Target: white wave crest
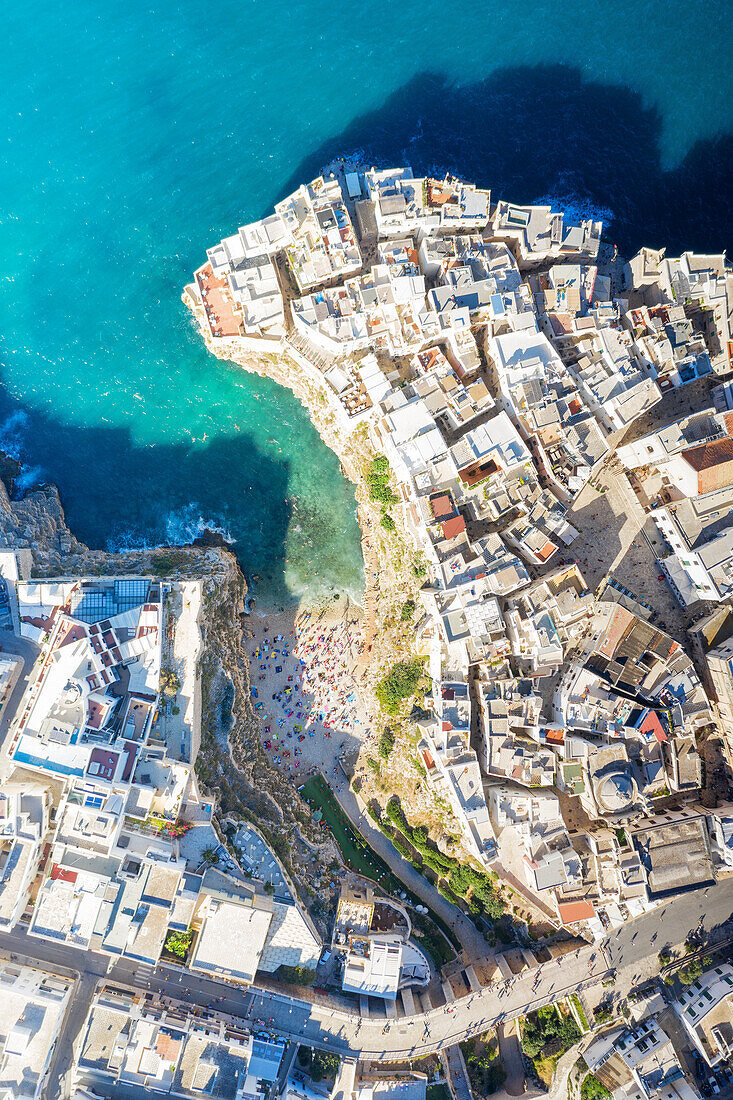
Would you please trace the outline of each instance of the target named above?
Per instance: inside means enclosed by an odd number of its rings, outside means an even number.
[[[44,483],[43,470],[41,466],[36,465],[28,467],[22,467],[19,475],[15,478],[13,483],[14,493],[22,496],[33,488]]]
[[[23,409],[18,409],[6,417],[0,425],[0,449],[14,459],[19,460],[23,441],[23,435],[28,422],[28,415]]]
[[[206,518],[202,515],[198,504],[192,503],[181,509],[171,511],[166,518],[165,525],[166,541],[168,545],[180,545],[191,542],[208,531],[218,534],[230,545],[237,541],[222,523],[210,518]]]
[[[145,535],[139,530],[130,529],[117,531],[107,539],[107,550],[112,553],[122,553],[140,550],[153,550],[161,547],[187,545],[207,532],[216,533],[229,544],[234,544],[236,540],[222,523],[214,519],[204,517],[199,505],[194,501],[184,507],[171,510],[164,519],[163,530],[158,536]]]
[[[609,208],[586,197],[571,191],[566,192],[560,189],[552,193],[548,193],[533,200],[533,205],[544,206],[551,206],[554,211],[563,212],[567,224],[576,224],[585,219],[590,219],[603,222],[604,230],[614,222],[614,212]]]

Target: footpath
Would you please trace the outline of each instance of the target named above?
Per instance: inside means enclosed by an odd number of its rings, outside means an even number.
[[[400,880],[450,927],[460,942],[468,961],[474,963],[484,960],[490,955],[490,950],[483,936],[468,917],[463,914],[414,868],[410,862],[400,855],[391,843],[373,823],[363,809],[356,795],[349,788],[337,789],[332,786],[331,790],[354,827],[385,862]]]

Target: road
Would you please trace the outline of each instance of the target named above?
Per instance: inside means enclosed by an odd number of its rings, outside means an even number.
[[[1,752],[12,721],[15,716],[21,699],[27,687],[29,675],[40,651],[38,646],[29,640],[18,636],[12,630],[0,629],[0,645],[4,654],[19,657],[22,663],[21,669],[17,676],[10,695],[3,708],[0,718],[0,750]]]
[[[733,918],[733,878],[727,878],[708,888],[696,890],[669,901],[651,912],[624,924],[603,941],[604,952],[609,966],[632,971],[644,958],[657,954],[666,945],[675,945],[683,942],[689,931],[695,928],[702,917],[707,932]]]
[[[504,1091],[511,1096],[520,1096],[525,1092],[526,1078],[523,1059],[519,1039],[515,1031],[517,1024],[502,1024],[497,1030],[501,1062],[507,1074],[504,1086]]]
[[[681,942],[703,915],[708,931],[730,919],[733,911],[733,878],[705,890],[694,891],[609,933],[603,946],[586,946],[515,978],[510,986],[498,982],[453,1002],[419,1015],[388,1020],[384,1017],[362,1018],[356,1009],[349,1013],[320,1003],[313,1004],[255,987],[244,990],[185,972],[143,966],[126,958],[111,964],[109,957],[26,936],[23,927],[0,936],[0,950],[25,955],[43,964],[80,971],[84,991],[105,975],[110,982],[173,998],[284,1035],[343,1055],[393,1058],[438,1051],[503,1020],[510,1020],[581,987],[595,984],[609,974],[609,967],[620,968],[614,989],[622,987],[621,979],[658,952],[664,944]],[[84,1010],[84,995],[80,994],[78,1007],[63,1039],[66,1046],[58,1055],[57,1075],[62,1078],[68,1069],[70,1041]],[[50,1100],[60,1094],[49,1090]]]

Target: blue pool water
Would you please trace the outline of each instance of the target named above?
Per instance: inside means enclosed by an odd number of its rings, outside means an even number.
[[[81,1],[67,6],[32,0],[7,10],[2,89],[2,185],[0,189],[0,444],[21,456],[25,486],[50,479],[59,486],[69,523],[93,547],[185,540],[206,524],[225,530],[260,595],[272,602],[331,588],[359,591],[363,575],[352,491],[291,393],[208,356],[179,297],[208,245],[255,218],[334,155],[360,150],[370,163],[408,160],[416,170],[453,169],[519,202],[545,197],[613,218],[608,235],[625,250],[649,244],[729,251],[732,241],[731,155],[733,124],[730,7],[724,0],[611,1],[601,5],[537,1],[519,5],[470,0],[452,7],[429,0],[389,1],[378,10],[346,0],[219,0],[218,4]]]

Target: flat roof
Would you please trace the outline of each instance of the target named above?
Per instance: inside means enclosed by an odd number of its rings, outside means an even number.
[[[371,940],[352,941],[352,945],[346,959],[342,984],[343,989],[364,994],[369,994],[391,1000],[396,999],[402,959],[402,945],[401,941]]]
[[[272,910],[265,910],[225,900],[212,899],[197,940],[190,968],[213,973],[219,973],[250,984],[254,979],[273,915]]]

